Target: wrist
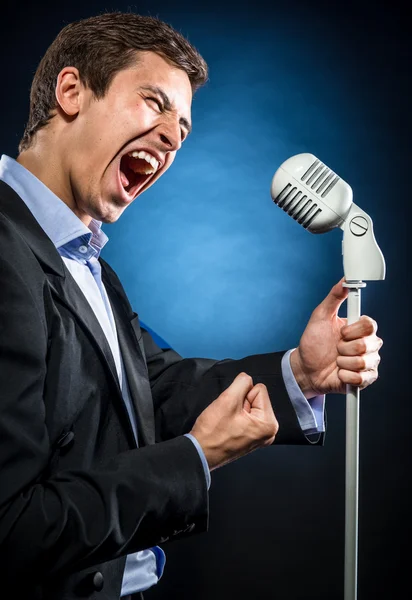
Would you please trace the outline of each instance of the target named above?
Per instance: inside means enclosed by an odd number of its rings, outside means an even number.
[[[303,368],[301,359],[298,347],[291,352],[289,359],[292,371],[295,378],[296,382],[305,398],[308,399],[312,398],[317,395],[311,386],[310,379],[305,372]]]
[[[208,466],[210,472],[219,466],[219,462],[216,453],[217,455],[216,449],[211,449],[209,444],[207,444],[200,434],[192,429],[190,432],[190,434],[197,442],[203,453],[203,455]]]

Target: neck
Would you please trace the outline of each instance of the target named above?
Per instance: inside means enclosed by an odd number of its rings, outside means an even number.
[[[80,210],[77,205],[71,185],[69,172],[65,167],[65,159],[53,143],[50,143],[49,135],[47,141],[44,139],[36,139],[32,146],[18,155],[17,162],[23,166],[34,175],[70,208],[82,222],[88,226],[92,220],[90,216]],[[38,131],[36,138],[44,138],[44,136],[40,136]]]

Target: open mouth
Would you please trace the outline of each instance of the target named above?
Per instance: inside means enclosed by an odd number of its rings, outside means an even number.
[[[143,151],[133,151],[122,156],[119,168],[121,184],[129,196],[134,198],[147,182],[157,171],[159,167],[159,163],[156,158],[147,152]]]

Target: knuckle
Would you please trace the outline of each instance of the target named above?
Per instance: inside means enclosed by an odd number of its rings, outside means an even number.
[[[344,327],[343,325],[340,331],[342,337],[345,338],[347,336],[348,330],[348,325],[344,325]]]
[[[374,322],[374,321],[370,316],[366,315],[362,315],[360,318],[360,320],[364,322],[369,324],[373,324]]]
[[[376,321],[371,318],[372,317],[365,316],[364,319],[367,325],[367,329],[369,334],[371,334],[375,332],[377,328],[377,324]]]
[[[266,392],[267,390],[267,388],[265,384],[261,383],[256,383],[254,387],[259,390]]]
[[[337,345],[337,349],[339,354],[341,355],[345,355],[345,342],[341,341],[339,341]]]
[[[367,349],[365,340],[363,339],[359,339],[361,340],[357,340],[355,344],[355,350],[356,354],[363,354],[365,353]]]

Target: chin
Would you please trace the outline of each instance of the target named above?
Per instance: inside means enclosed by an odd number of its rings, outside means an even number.
[[[122,213],[117,213],[119,214],[110,214],[100,218],[98,220],[105,224],[111,224],[116,222],[120,217]]]
[[[110,200],[102,201],[95,205],[92,210],[89,211],[89,215],[91,215],[93,219],[100,221],[107,224],[116,222],[120,217],[123,213],[127,206],[116,198],[115,196],[111,196]]]
[[[97,220],[101,221],[103,223],[107,224],[114,223],[120,218],[123,213],[125,209],[123,208],[116,207],[115,211],[114,209],[106,211],[98,217],[97,216]]]

